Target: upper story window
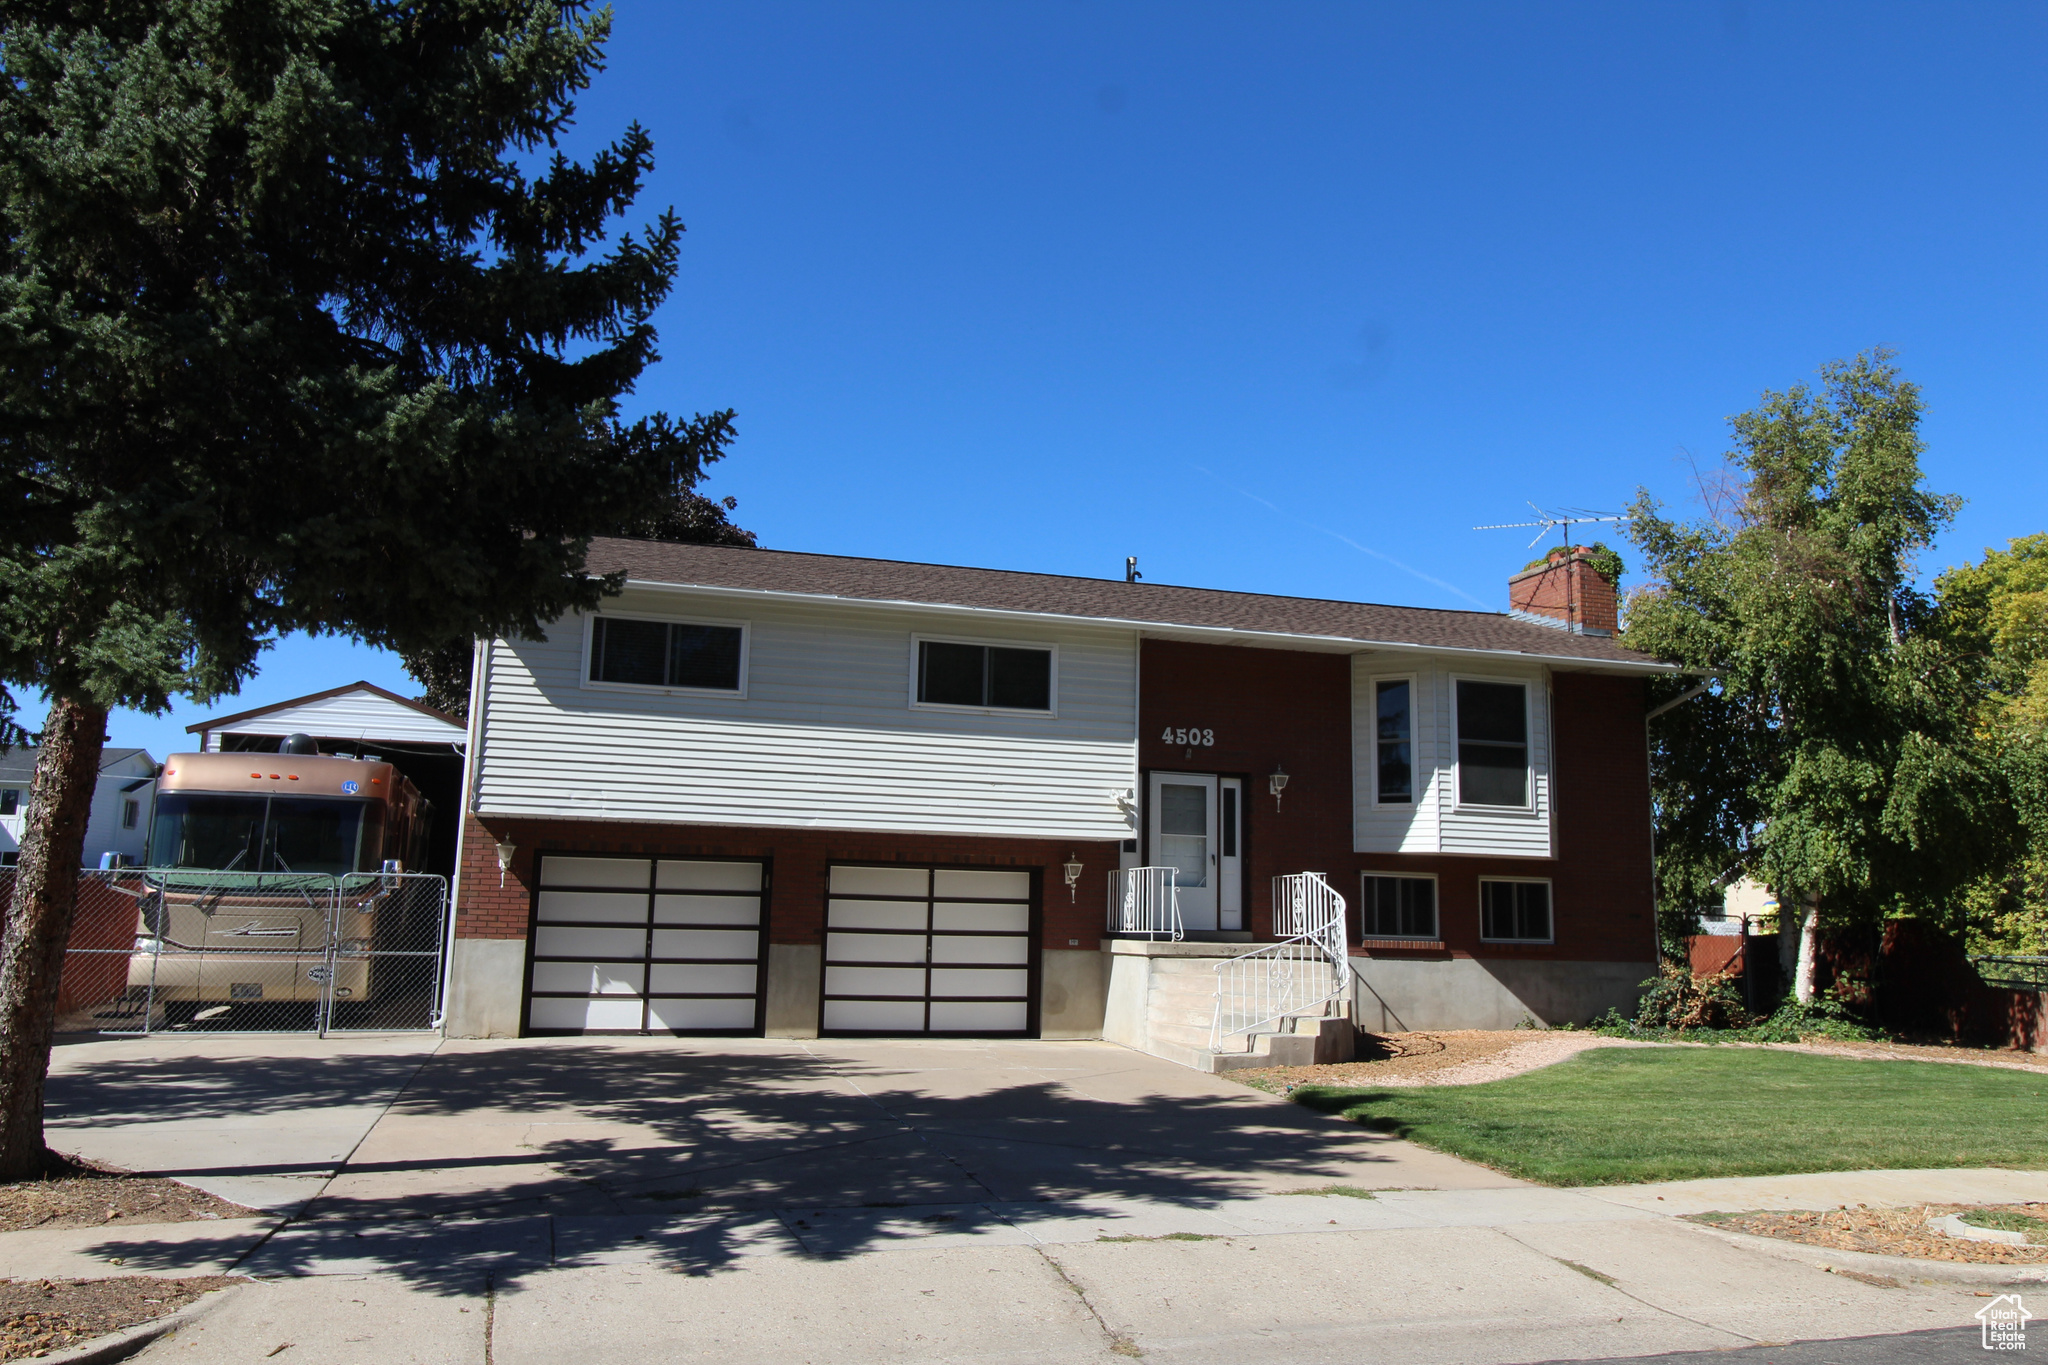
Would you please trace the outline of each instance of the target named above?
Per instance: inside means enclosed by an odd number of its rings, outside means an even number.
[[[1458,680],[1456,694],[1459,800],[1461,804],[1528,808],[1529,802],[1529,765],[1527,688],[1524,684]]]
[[[739,694],[741,688],[745,633],[742,626],[601,616],[593,620],[589,658],[589,679],[592,683]]]
[[[1053,650],[922,639],[917,641],[916,700],[921,705],[1050,712],[1053,699]]]
[[[0,815],[15,815],[19,809],[21,792],[17,789],[0,789]]]
[[[134,799],[125,799],[122,806],[121,825],[124,829],[132,829],[137,828],[139,820],[139,802]]]
[[[1378,804],[1412,804],[1414,800],[1413,782],[1412,685],[1408,679],[1376,681],[1375,686],[1375,799]]]

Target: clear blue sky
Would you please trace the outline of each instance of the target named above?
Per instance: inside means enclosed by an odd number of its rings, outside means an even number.
[[[574,153],[641,121],[660,162],[643,207],[674,205],[688,227],[676,292],[660,317],[664,356],[637,399],[678,413],[735,407],[742,439],[709,484],[770,547],[1114,577],[1134,553],[1149,580],[1442,607],[1504,606],[1505,578],[1528,559],[1527,536],[1468,527],[1523,518],[1526,500],[1618,510],[1640,485],[1683,505],[1687,451],[1710,462],[1726,447],[1724,417],[1860,348],[1889,344],[1926,394],[1929,484],[1970,499],[1928,570],[2048,526],[2048,290],[2044,290],[2048,6],[2034,4],[1525,4],[707,3],[619,0],[609,68],[583,100]],[[226,713],[362,677],[407,690],[394,659],[341,642],[285,641]],[[164,719],[118,715],[112,739],[169,752],[204,707]]]

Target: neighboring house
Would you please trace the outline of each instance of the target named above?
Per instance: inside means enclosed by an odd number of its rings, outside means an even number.
[[[478,644],[448,1028],[459,1037],[559,1031],[958,1034],[1099,1037],[1133,1041],[1127,968],[1149,954],[1214,960],[1272,935],[1272,878],[1319,871],[1348,901],[1359,1023],[1371,1029],[1489,1027],[1582,1019],[1631,1001],[1656,960],[1643,682],[1665,667],[1614,644],[1614,592],[1575,555],[1511,581],[1512,614],[1431,610],[772,551],[600,539],[589,567],[628,581],[599,611],[558,621],[543,640]],[[1109,874],[1138,865],[1177,867],[1186,943],[1109,943],[1104,928]]]
[[[146,749],[104,749],[87,829],[83,858],[85,866],[139,864],[145,848],[157,765]],[[27,814],[36,753],[32,746],[20,746],[0,757],[0,866],[17,862]]]

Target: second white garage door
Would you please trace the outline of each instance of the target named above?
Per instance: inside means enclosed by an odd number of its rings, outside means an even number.
[[[1029,872],[841,864],[830,867],[822,1030],[837,1034],[954,1034],[978,1036],[1027,1036],[1030,1029],[1033,955],[1031,877]]]

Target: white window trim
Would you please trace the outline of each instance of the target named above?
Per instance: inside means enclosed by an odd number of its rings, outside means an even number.
[[[1443,938],[1443,913],[1439,875],[1435,873],[1412,873],[1365,869],[1360,872],[1360,939],[1375,940],[1403,940],[1415,942],[1440,942]],[[1433,884],[1433,910],[1436,922],[1436,932],[1426,935],[1389,934],[1367,929],[1365,922],[1366,906],[1365,880],[1373,877],[1428,881]]]
[[[744,700],[748,694],[752,622],[743,620],[670,616],[633,612],[592,612],[584,615],[579,667],[580,687],[587,691],[608,691],[642,695],[692,697]],[[600,681],[591,677],[595,624],[601,618],[740,629],[741,637],[737,690],[664,686]]]
[[[1558,909],[1553,878],[1507,875],[1482,875],[1476,879],[1481,889],[1478,906],[1480,939],[1486,943],[1540,945],[1554,944]],[[1485,931],[1485,908],[1483,886],[1490,882],[1542,884],[1548,889],[1548,917],[1550,933],[1546,938],[1490,938]]]
[[[1507,813],[1534,817],[1540,814],[1538,799],[1538,770],[1536,760],[1536,729],[1533,713],[1533,692],[1537,684],[1536,680],[1495,675],[1452,673],[1450,677],[1450,731],[1448,742],[1454,787],[1453,811],[1457,813]],[[1521,805],[1501,805],[1466,801],[1462,789],[1461,731],[1458,712],[1457,685],[1460,681],[1517,686],[1523,690],[1525,721],[1525,789],[1528,801]]]
[[[907,699],[910,710],[996,717],[1058,718],[1059,713],[1060,656],[1058,643],[1044,641],[949,635],[913,632],[910,637],[908,669]],[[1044,710],[1000,707],[984,707],[922,702],[918,696],[921,645],[926,642],[955,644],[994,648],[1018,648],[1049,653],[1049,707]]]
[[[1369,785],[1370,808],[1377,811],[1416,811],[1422,806],[1434,772],[1433,767],[1425,767],[1421,760],[1419,735],[1420,703],[1422,696],[1418,674],[1376,674],[1367,678],[1367,704],[1368,764],[1366,777]],[[1381,802],[1378,790],[1378,688],[1381,683],[1403,681],[1409,683],[1410,770],[1411,796],[1407,802]]]

